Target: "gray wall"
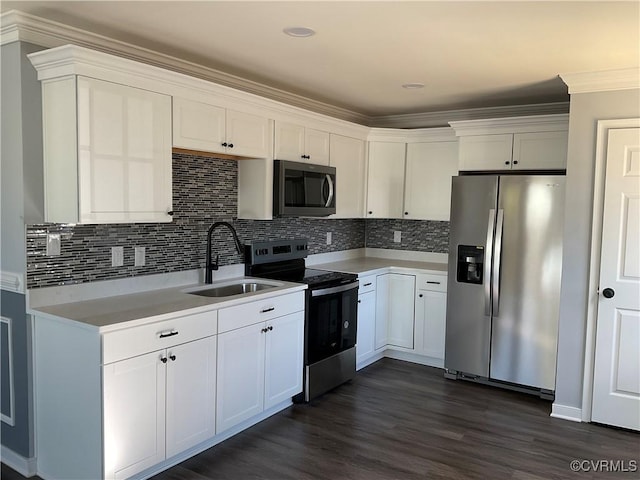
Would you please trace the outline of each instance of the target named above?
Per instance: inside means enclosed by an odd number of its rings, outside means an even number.
[[[567,175],[563,260],[557,371],[556,404],[581,408],[583,379],[590,252],[595,164],[597,120],[640,117],[640,90],[620,91],[571,95]]]
[[[16,42],[1,47],[0,53],[2,70],[1,87],[1,141],[0,174],[1,192],[0,205],[1,229],[0,270],[21,274],[26,274],[25,221],[41,221],[43,208],[41,89],[35,70],[25,56],[38,50],[42,47]],[[13,354],[13,365],[15,413],[14,425],[1,424],[1,444],[25,458],[33,457],[33,429],[31,383],[31,346],[29,323],[25,310],[25,295],[18,293],[2,291],[0,301],[1,316],[12,319],[12,337],[6,340],[11,342]],[[9,380],[4,373],[0,381],[3,394],[10,390]]]

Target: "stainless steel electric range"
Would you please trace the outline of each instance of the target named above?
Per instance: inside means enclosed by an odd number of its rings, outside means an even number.
[[[306,268],[305,259],[308,254],[308,244],[306,239],[257,241],[245,245],[245,274],[248,276],[273,279],[307,284],[305,309],[304,362],[304,392],[293,399],[296,402],[307,402],[353,378],[355,374],[358,282],[357,275],[347,273],[318,270]]]

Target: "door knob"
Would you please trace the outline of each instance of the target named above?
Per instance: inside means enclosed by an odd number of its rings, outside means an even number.
[[[602,292],[603,296],[608,299],[614,297],[615,293],[615,292],[613,289],[609,288],[605,288]]]

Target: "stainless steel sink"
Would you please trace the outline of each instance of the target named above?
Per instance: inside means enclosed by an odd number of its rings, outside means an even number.
[[[220,286],[189,291],[185,292],[189,294],[210,297],[224,297],[245,294],[259,291],[274,288],[276,287],[276,285],[254,282],[243,282],[239,283],[236,283]]]

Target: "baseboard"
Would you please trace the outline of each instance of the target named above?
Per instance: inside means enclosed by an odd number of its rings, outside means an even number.
[[[4,446],[0,446],[0,461],[25,477],[32,477],[36,475],[37,471],[37,465],[36,458],[26,458],[16,453]]]
[[[444,368],[444,360],[426,356],[414,353],[391,349],[388,349],[383,352],[385,357],[433,367],[440,368]]]
[[[552,407],[552,411],[550,415],[552,417],[575,422],[582,422],[582,410],[579,408],[553,403]]]

